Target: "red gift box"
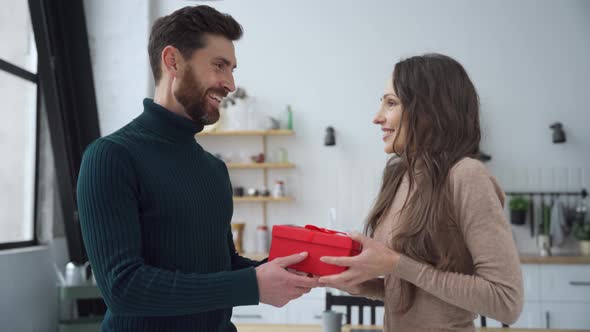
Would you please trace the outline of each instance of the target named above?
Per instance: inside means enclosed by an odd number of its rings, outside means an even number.
[[[341,273],[348,268],[325,263],[318,260],[323,256],[353,256],[358,255],[361,251],[361,244],[353,240],[344,233],[309,225],[304,227],[294,226],[278,225],[273,227],[272,232],[272,239],[269,257],[269,261],[279,257],[287,256],[303,252],[308,252],[308,257],[301,262],[288,267],[296,270],[321,276]]]

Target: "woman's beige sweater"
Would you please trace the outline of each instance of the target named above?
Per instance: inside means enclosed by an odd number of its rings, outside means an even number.
[[[523,301],[523,284],[519,258],[511,232],[511,228],[506,219],[503,210],[505,196],[495,179],[490,175],[482,163],[474,159],[466,158],[459,162],[452,168],[450,176],[453,192],[453,203],[460,223],[456,236],[464,239],[473,263],[473,275],[441,271],[427,264],[416,261],[402,254],[392,273],[381,279],[372,280],[363,284],[361,295],[371,298],[381,299],[385,302],[384,332],[421,331],[474,331],[473,320],[480,314],[510,324],[517,320],[522,309]],[[391,209],[386,218],[376,228],[374,238],[389,246],[401,222],[408,222],[399,219],[399,213],[408,193],[407,177],[402,183],[396,195]],[[395,305],[398,300],[400,278],[417,286],[415,301],[408,313],[400,314],[395,312]]]

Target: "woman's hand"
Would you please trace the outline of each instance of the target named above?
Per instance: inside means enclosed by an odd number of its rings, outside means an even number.
[[[360,290],[360,284],[366,281],[385,275],[390,274],[394,269],[399,259],[399,254],[376,240],[369,238],[359,234],[351,234],[350,237],[354,240],[362,244],[362,251],[359,255],[351,257],[332,257],[326,256],[319,258],[322,262],[339,266],[349,267],[349,269],[339,274],[335,275],[320,277],[319,281],[320,285],[340,289],[348,292],[352,294],[357,294]]]

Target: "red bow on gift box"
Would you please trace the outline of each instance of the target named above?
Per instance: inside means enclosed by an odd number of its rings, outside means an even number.
[[[332,234],[342,235],[347,236],[347,234],[346,233],[328,229],[315,226],[316,225],[308,225],[310,224],[304,226],[304,228],[311,230],[318,231],[323,233]]]

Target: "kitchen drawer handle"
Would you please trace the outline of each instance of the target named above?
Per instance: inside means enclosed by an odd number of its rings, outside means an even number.
[[[262,316],[257,314],[248,315],[242,314],[237,314],[232,316],[235,318],[241,318],[258,319],[262,319]]]
[[[571,281],[568,283],[572,286],[590,286],[590,282],[586,281]]]

